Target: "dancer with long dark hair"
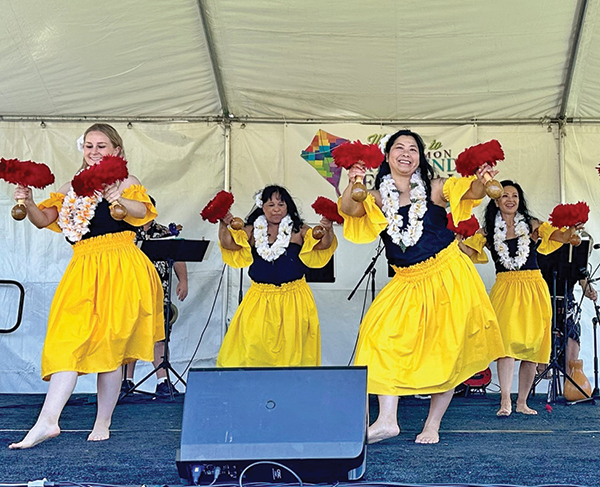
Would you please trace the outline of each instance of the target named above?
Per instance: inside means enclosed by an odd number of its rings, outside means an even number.
[[[537,262],[537,254],[549,254],[568,241],[575,228],[563,232],[533,217],[528,208],[524,192],[519,184],[510,180],[503,180],[503,196],[488,204],[485,211],[484,234],[480,233],[464,242],[467,251],[478,262],[487,262],[482,250],[487,245],[496,267],[496,281],[490,293],[490,298],[498,319],[502,334],[506,355],[497,361],[497,366],[501,392],[501,402],[497,416],[509,416],[512,412],[511,390],[516,360],[520,360],[518,394],[515,412],[532,415],[538,412],[527,405],[528,396],[535,377],[537,364],[549,362],[552,341],[551,332],[552,311],[548,287],[543,278]]]
[[[319,320],[313,295],[304,277],[308,267],[320,268],[326,265],[337,247],[337,242],[330,219],[322,218],[321,223],[325,230],[325,236],[319,240],[313,237],[313,232],[302,220],[292,197],[284,187],[271,184],[257,193],[255,207],[246,220],[244,228],[235,230],[228,226],[233,217],[229,213],[220,221],[219,240],[225,263],[236,268],[250,266],[249,273],[252,283],[230,324],[217,358],[217,366],[224,367],[247,366],[312,366],[321,364],[321,344]]]
[[[420,136],[410,130],[402,130],[390,136],[385,146],[385,160],[380,167],[375,186],[364,202],[355,202],[351,196],[350,184],[341,197],[341,212],[344,217],[344,237],[356,243],[370,243],[381,235],[386,249],[386,256],[396,273],[390,283],[378,294],[361,323],[355,364],[368,366],[368,392],[379,396],[379,415],[368,431],[368,441],[372,443],[398,435],[400,431],[397,417],[398,397],[417,394],[431,395],[430,411],[422,431],[416,438],[416,443],[437,443],[442,418],[453,396],[454,387],[486,367],[492,361],[504,354],[499,327],[482,281],[469,258],[460,251],[453,234],[447,227],[446,207],[449,202],[456,223],[470,218],[472,208],[485,194],[482,179],[485,172],[492,176],[497,173],[487,165],[482,166],[475,177],[443,180],[434,176],[433,169],[426,159],[424,144]],[[350,180],[364,175],[364,167],[356,163],[349,171]]]

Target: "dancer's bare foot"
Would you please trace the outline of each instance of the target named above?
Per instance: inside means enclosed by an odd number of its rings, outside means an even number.
[[[425,426],[422,432],[415,438],[415,443],[422,444],[435,444],[439,442],[439,429],[434,426]]]
[[[367,439],[369,444],[370,444],[385,440],[399,435],[400,431],[400,427],[396,424],[392,423],[386,423],[379,421],[375,421],[368,429]]]
[[[528,407],[527,404],[520,404],[517,402],[516,408],[516,412],[528,415],[537,415],[538,413],[537,411],[533,409]]]
[[[501,400],[501,404],[500,408],[497,412],[496,415],[499,417],[507,417],[511,415],[512,411],[512,403],[510,399],[506,400]]]
[[[110,435],[109,426],[102,424],[95,423],[92,431],[88,437],[86,441],[104,441],[109,439]]]
[[[59,435],[61,431],[57,424],[43,424],[36,423],[32,429],[27,434],[23,440],[17,443],[13,443],[9,445],[9,449],[25,449],[30,448],[47,440],[55,437]]]
[[[496,414],[499,417],[506,417],[510,416],[512,412],[512,408],[510,407],[500,407]]]

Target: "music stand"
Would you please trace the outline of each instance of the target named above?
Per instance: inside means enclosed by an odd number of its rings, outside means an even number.
[[[585,397],[584,401],[593,399],[566,373],[566,347],[568,339],[567,320],[567,303],[569,288],[573,288],[575,283],[586,275],[588,256],[589,240],[582,240],[581,244],[576,247],[566,244],[548,256],[538,255],[538,263],[543,276],[549,286],[552,302],[552,345],[550,361],[544,370],[535,380],[530,391],[535,390],[536,385],[551,372],[547,398],[547,403],[554,403],[558,395],[562,394],[559,379],[561,372],[565,381],[569,380],[579,391]],[[562,298],[563,304],[562,323],[558,322],[557,300]]]
[[[174,397],[173,388],[168,372],[172,372],[185,387],[187,382],[175,371],[169,361],[170,322],[171,316],[171,293],[172,275],[173,267],[175,262],[200,262],[203,260],[210,242],[206,240],[162,239],[143,240],[141,244],[141,249],[152,262],[165,261],[168,266],[168,280],[167,290],[165,298],[165,308],[166,314],[164,318],[165,334],[165,341],[164,354],[161,363],[157,366],[142,379],[138,382],[126,393],[121,395],[120,399],[136,391],[136,389],[153,375],[160,369],[165,369],[170,397],[172,401]]]

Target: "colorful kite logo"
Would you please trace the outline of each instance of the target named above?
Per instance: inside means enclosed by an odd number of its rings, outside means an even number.
[[[314,137],[310,145],[301,153],[301,157],[307,161],[311,166],[317,170],[319,174],[327,180],[335,189],[337,196],[340,196],[339,183],[342,169],[335,164],[331,152],[334,148],[348,141],[348,140],[328,133],[320,129]]]

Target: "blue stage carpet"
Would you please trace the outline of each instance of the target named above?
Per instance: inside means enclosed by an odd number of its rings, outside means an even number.
[[[534,397],[530,404],[540,412],[538,416],[513,415],[507,418],[496,418],[495,413],[500,399],[496,393],[485,396],[455,397],[442,423],[441,440],[438,445],[418,445],[414,443],[415,435],[422,429],[430,401],[416,398],[403,398],[400,402],[399,415],[402,431],[399,437],[368,447],[366,475],[358,484],[375,483],[493,485],[567,485],[600,486],[600,419],[598,406],[591,403],[568,405],[559,399],[548,412],[544,394]],[[117,406],[114,417],[111,440],[94,443],[85,441],[93,423],[95,412],[93,396],[74,396],[66,407],[61,421],[62,435],[26,451],[12,451],[7,448],[9,443],[20,440],[35,421],[43,400],[42,395],[0,395],[0,484],[22,484],[44,478],[56,483],[135,485],[184,485],[185,481],[179,478],[175,461],[180,435],[183,399],[181,395],[174,401],[131,400]],[[376,400],[371,398],[371,415],[376,414]]]

